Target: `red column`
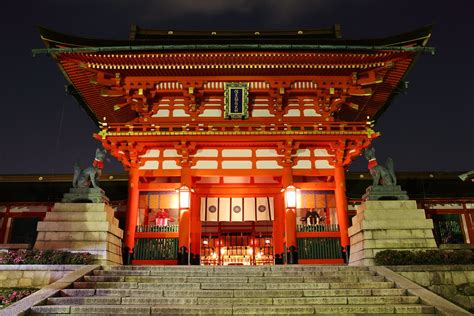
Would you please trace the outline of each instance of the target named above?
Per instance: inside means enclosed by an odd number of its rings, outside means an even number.
[[[137,222],[139,199],[139,192],[138,188],[139,184],[139,174],[137,166],[132,166],[129,171],[128,204],[127,216],[126,220],[125,241],[125,256],[124,260],[125,264],[130,264],[133,257],[133,252],[135,244],[135,234]]]
[[[190,224],[190,209],[180,209],[179,218],[179,230],[178,253],[178,264],[183,265],[189,265],[189,252],[190,230],[189,231]]]
[[[283,194],[279,194],[275,196],[274,207],[274,211],[273,232],[273,244],[275,260],[275,264],[283,264],[284,249],[285,227],[285,207],[284,203]]]
[[[335,197],[337,217],[340,231],[341,246],[345,252],[346,259],[348,259],[350,243],[348,232],[349,223],[347,211],[346,185],[345,182],[345,171],[343,165],[337,165],[335,168]]]
[[[470,214],[472,211],[471,209],[467,209],[466,205],[466,201],[462,203],[464,211],[463,215],[464,215],[466,221],[467,231],[466,233],[468,234],[470,242],[470,244],[474,244],[474,229]]]
[[[190,215],[191,219],[190,224],[190,235],[191,241],[190,239],[191,247],[190,245],[191,261],[191,265],[200,265],[201,228],[200,211],[200,200],[196,194],[191,194],[191,206]]]
[[[296,235],[296,209],[290,208],[286,208],[285,219],[285,233],[287,257],[287,264],[297,264],[298,262],[297,242]],[[293,183],[292,166],[288,165],[283,168],[282,181],[283,188],[287,189],[286,188]]]
[[[178,265],[189,265],[190,238],[190,222],[191,224],[190,215],[190,208],[186,209],[179,209],[179,229],[178,252]],[[181,185],[187,186],[191,190],[191,182],[190,168],[186,165],[182,165],[181,174]]]
[[[296,229],[296,209],[292,208],[286,208],[286,235],[287,257],[287,264],[297,264],[298,262],[297,248]]]

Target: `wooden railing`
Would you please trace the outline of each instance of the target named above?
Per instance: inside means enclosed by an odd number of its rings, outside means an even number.
[[[178,238],[138,238],[135,246],[134,253],[134,260],[177,260],[178,246]]]
[[[212,133],[229,132],[247,132],[272,133],[279,132],[283,133],[300,132],[314,132],[329,133],[333,132],[336,134],[340,132],[351,133],[365,133],[369,127],[366,123],[354,122],[319,122],[315,123],[300,123],[296,125],[286,124],[277,125],[273,124],[227,124],[219,123],[195,124],[191,125],[187,124],[177,124],[169,123],[161,125],[159,124],[137,124],[129,125],[112,123],[103,127],[108,134],[133,132],[136,133],[145,133],[142,135],[150,135],[160,133],[192,133],[194,132],[199,134],[208,132]]]
[[[342,259],[341,247],[339,238],[297,238],[298,246],[298,251],[299,259]]]
[[[179,230],[179,225],[169,225],[165,226],[151,225],[137,225],[136,230],[136,232],[178,232]]]
[[[322,224],[318,225],[297,225],[297,232],[338,232],[339,228],[337,224]]]

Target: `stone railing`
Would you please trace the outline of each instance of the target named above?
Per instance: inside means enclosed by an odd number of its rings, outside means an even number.
[[[472,312],[474,311],[474,265],[411,265],[409,266],[386,266],[391,270],[430,290],[447,299]]]

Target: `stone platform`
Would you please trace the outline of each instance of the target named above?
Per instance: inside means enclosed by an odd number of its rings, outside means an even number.
[[[47,250],[45,249],[65,250],[76,252],[88,252],[94,255],[98,264],[122,264],[122,244],[123,232],[118,226],[118,219],[115,218],[113,209],[107,203],[56,203],[52,211],[47,213],[45,219],[37,224],[38,236],[33,249]]]
[[[385,250],[423,250],[438,249],[432,232],[433,224],[431,219],[426,219],[424,210],[417,208],[416,201],[412,200],[369,201],[362,203],[357,209],[357,215],[352,218],[352,226],[348,229],[351,244],[349,265],[374,265],[374,258],[376,253]]]

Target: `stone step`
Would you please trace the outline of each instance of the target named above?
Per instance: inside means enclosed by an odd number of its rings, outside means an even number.
[[[322,277],[304,277],[304,282],[314,283],[321,282],[346,282],[344,283],[353,282],[351,283],[358,282],[381,282],[386,280],[383,276],[346,276],[340,277],[336,276],[330,277],[320,276]]]
[[[136,280],[126,280],[127,277],[125,276],[119,276],[105,275],[99,276],[93,275],[89,276],[87,275],[83,277],[84,281],[89,282],[113,282],[134,281]]]
[[[375,281],[373,282],[359,282],[355,283],[347,282],[335,282],[330,284],[330,288],[332,289],[349,288],[376,289],[381,289],[394,288],[395,285],[394,282],[388,281]]]
[[[300,271],[319,272],[323,271],[327,272],[348,271],[369,271],[368,267],[363,267],[339,265],[292,265],[288,266],[282,265],[275,265],[271,266],[266,266],[106,266],[102,268],[107,271],[128,270],[145,270],[152,271],[175,272],[187,272],[185,273],[200,271],[219,273],[241,273],[244,271],[255,273],[256,271],[261,272],[273,271],[278,272],[293,272]]]
[[[48,304],[53,305],[97,305],[95,304],[104,305],[113,305],[122,304],[122,298],[120,297],[92,296],[86,297],[52,297],[47,300]]]
[[[238,298],[245,297],[302,297],[303,295],[303,291],[301,290],[233,290],[233,296]]]
[[[210,298],[221,298],[225,297],[230,298],[235,296],[234,294],[236,290],[163,290],[163,297],[187,297]],[[257,290],[257,292],[266,292],[263,290]],[[252,291],[251,289],[246,291]]]
[[[314,290],[302,290],[303,294],[302,296],[307,297],[318,297],[333,296],[331,297],[343,296],[347,297],[348,296],[371,296],[372,294],[372,289],[318,289]],[[291,290],[289,291],[293,291],[297,292],[299,291]],[[285,291],[283,290],[276,290],[279,291]],[[272,290],[268,290],[266,291],[270,291]]]
[[[384,276],[379,276],[367,275],[357,276],[353,275],[343,276],[331,275],[333,276],[313,276],[309,277],[303,276],[262,276],[258,277],[248,276],[201,276],[197,277],[193,276],[156,276],[134,275],[127,275],[120,273],[119,275],[107,274],[100,275],[100,273],[93,272],[96,275],[90,276],[85,276],[83,280],[94,282],[118,282],[123,281],[128,282],[151,283],[184,283],[188,282],[193,283],[224,283],[228,282],[235,283],[292,283],[299,283],[303,282],[310,283],[318,283],[322,282],[326,283],[333,282],[367,282],[384,281]],[[102,271],[106,273],[111,271]]]
[[[151,289],[174,290],[197,290],[201,288],[205,289],[204,288],[204,284],[202,285],[199,283],[138,283],[138,288],[147,290]]]
[[[150,306],[120,305],[73,306],[65,305],[44,305],[42,306],[36,306],[32,308],[31,315],[62,315],[66,314],[81,315],[160,315],[232,315],[233,311],[231,306],[204,305],[185,306],[187,305],[172,305]]]
[[[318,290],[320,289],[314,290],[303,290],[303,297],[322,296],[403,296],[407,294],[405,289],[392,288],[394,289],[374,289],[366,288],[368,289],[361,288],[353,289],[348,288],[344,289],[334,289],[324,290],[326,289]]]
[[[32,306],[30,314],[35,315],[56,315],[54,314],[62,315],[67,314],[100,315],[150,315],[151,307],[149,306],[121,305],[53,305],[44,305],[40,306]]]
[[[72,283],[75,289],[200,289],[201,287],[200,283],[149,283],[127,282],[85,282],[80,281]],[[259,287],[253,287],[247,283],[238,283],[246,285],[245,284],[249,285],[249,288],[259,288],[264,289],[265,285],[263,284]]]
[[[198,304],[198,298],[193,297],[189,298],[177,297],[151,297],[131,296],[127,297],[113,296],[92,296],[90,297],[53,297],[48,299],[48,304],[57,305],[116,305],[120,304],[129,305],[137,305],[135,304],[146,305],[193,305]]]
[[[315,277],[320,276],[325,276],[329,277],[334,276],[368,276],[375,275],[375,272],[371,271],[348,270],[346,271],[294,271],[288,272],[276,271],[272,271],[264,272],[264,276],[288,276],[289,273],[293,276],[311,276]]]
[[[173,297],[298,297],[329,296],[360,296],[364,295],[369,296],[404,296],[406,291],[403,289],[344,289],[322,290],[233,290],[222,291],[218,290],[180,290],[142,289],[66,289],[62,291],[62,296],[90,296],[94,295],[103,296],[138,296],[143,295]]]
[[[313,306],[307,305],[295,306],[291,305],[271,306],[233,306],[233,315],[276,315],[280,314],[289,315],[300,315],[341,314],[345,315],[388,314],[399,314],[420,315],[418,314],[427,315],[425,314],[433,315],[435,312],[432,307],[424,305],[410,305],[378,305],[374,306],[368,305],[359,305],[355,306],[349,305],[319,305]]]
[[[93,274],[97,276],[107,276],[105,275],[112,276],[129,276],[136,275],[149,276],[151,271],[147,270],[99,270],[95,270],[94,269]]]
[[[86,289],[107,288],[123,288],[127,289],[132,288],[138,288],[138,283],[136,282],[96,282],[78,281],[73,283],[73,288],[78,289]]]
[[[364,305],[395,304],[417,304],[419,300],[418,297],[412,296],[361,296],[347,297],[343,296],[335,297],[337,296],[330,297],[313,297],[291,298],[273,298],[273,304],[278,305],[288,305],[292,304],[299,305],[318,305],[335,304]]]
[[[96,290],[94,289],[78,289],[72,288],[74,289],[64,289],[60,291],[60,295],[63,297],[85,297],[92,296],[96,295]]]
[[[301,283],[295,282],[282,283],[242,282],[229,282],[215,283],[211,282],[195,283],[188,282],[184,283],[151,283],[129,282],[95,282],[79,281],[73,283],[73,288],[78,289],[114,288],[129,289],[153,289],[155,288],[166,289],[166,286],[170,286],[169,289],[180,289],[176,286],[180,286],[183,289],[270,289],[353,289],[385,289],[394,287],[394,282],[334,282],[333,283],[327,282],[314,283],[312,282]]]
[[[320,283],[266,283],[266,289],[301,289],[305,290],[322,289],[385,289],[394,287],[394,282],[331,282],[324,282]]]
[[[397,288],[387,289],[326,289],[304,290],[297,290],[293,289],[287,290],[283,289],[273,290],[205,290],[193,289],[187,290],[179,289],[175,290],[161,289],[96,289],[63,289],[60,296],[68,297],[108,296],[117,296],[124,297],[133,296],[174,297],[266,297],[314,297],[337,296],[402,296],[406,295],[406,290]]]
[[[226,283],[202,283],[201,285],[201,289],[206,290],[229,290],[238,289],[259,290],[263,290],[266,288],[266,284],[262,283],[242,283],[228,282]]]
[[[171,273],[163,271],[145,270],[95,270],[94,275],[126,276],[139,275],[148,276],[149,275],[158,277],[163,276],[169,277],[170,274],[176,274],[180,277],[234,277],[238,276],[253,277],[288,277],[289,272],[271,271],[256,271],[244,272],[232,271],[228,272],[224,271],[219,272],[213,271],[185,271],[177,273]],[[356,271],[296,271],[291,272],[291,277],[310,277],[335,278],[358,277],[367,277],[374,276],[374,272],[368,271]]]

